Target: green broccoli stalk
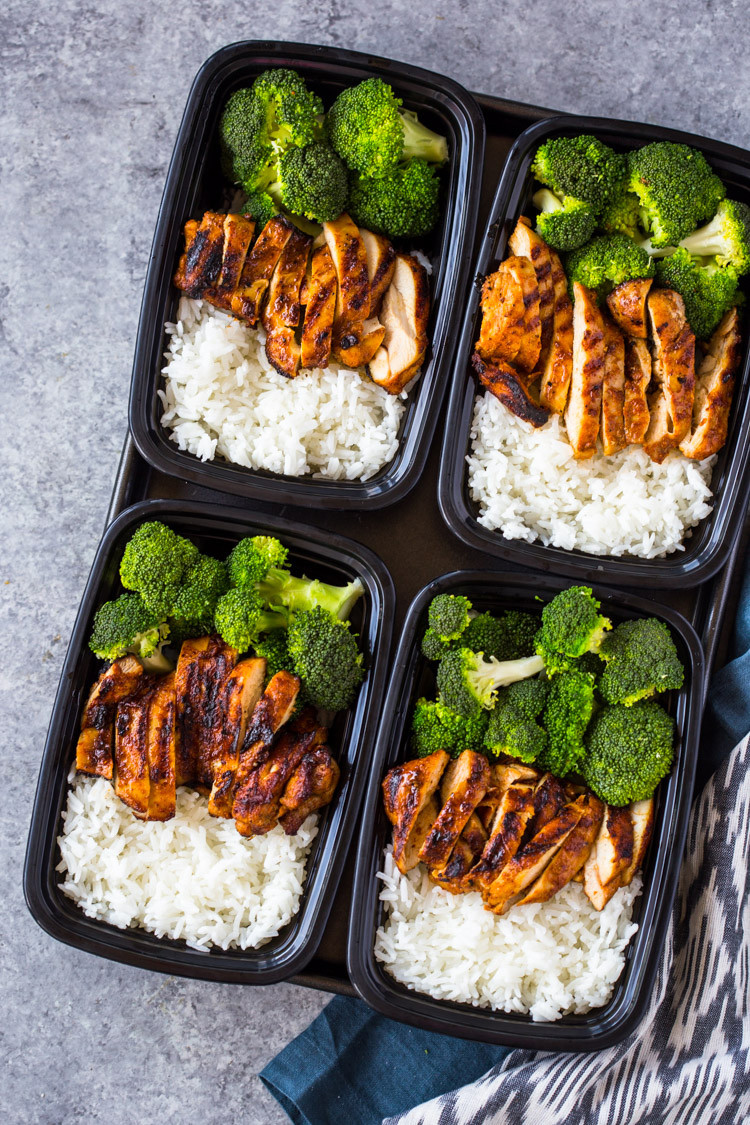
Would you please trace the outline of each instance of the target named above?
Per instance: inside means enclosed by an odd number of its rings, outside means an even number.
[[[452,710],[466,718],[478,717],[482,709],[492,709],[498,688],[522,679],[537,675],[545,666],[539,655],[513,661],[484,660],[481,654],[477,654],[466,648],[460,648],[449,651],[438,665],[437,682],[441,700]]]
[[[356,603],[365,591],[359,578],[343,586],[339,586],[292,575],[287,570],[271,567],[264,579],[257,584],[255,588],[258,595],[266,605],[273,609],[293,611],[305,610],[320,607],[343,621],[348,619]]]
[[[488,721],[488,714],[482,710],[480,715],[470,719],[466,719],[452,711],[441,701],[428,701],[422,697],[415,705],[412,715],[410,747],[420,758],[443,749],[453,757],[459,756],[464,750],[469,749],[481,752],[484,748],[484,738]]]
[[[581,766],[581,772],[586,782],[598,797],[610,805],[623,806],[650,797],[661,779],[669,773],[673,757],[674,723],[670,716],[655,702],[646,699],[629,707],[622,705],[605,707],[596,715],[586,736],[585,754]]]
[[[656,268],[656,279],[659,286],[677,291],[683,299],[686,316],[692,330],[699,340],[708,340],[729,308],[738,303],[738,279],[734,270],[728,267],[723,268],[711,263],[704,265],[692,258],[686,249],[680,247],[670,256],[658,261]]]
[[[609,619],[599,613],[600,603],[593,596],[591,588],[580,586],[572,586],[560,592],[542,611],[542,624],[536,638],[536,651],[543,659],[545,668],[549,676],[572,668],[572,662],[590,651],[595,653],[600,650],[605,634],[612,627]]]
[[[173,666],[161,651],[169,636],[169,628],[153,611],[148,608],[138,594],[124,594],[114,600],[106,602],[96,611],[89,646],[96,656],[102,660],[113,661],[128,654],[138,657],[150,672],[169,672]]]
[[[642,225],[649,234],[653,248],[675,246],[702,223],[712,218],[725,194],[725,188],[718,176],[713,173],[704,156],[698,151],[687,145],[669,142],[655,142],[628,154],[628,187],[639,199]]]
[[[607,703],[629,706],[658,692],[681,689],[684,681],[684,670],[678,656],[676,647],[666,624],[654,618],[626,620],[604,639],[599,653],[607,663],[598,684],[599,691]]]
[[[551,248],[562,251],[571,251],[581,246],[591,238],[596,228],[596,216],[589,204],[569,197],[563,200],[546,188],[542,188],[534,194],[532,201],[539,211],[536,227],[538,233]]]
[[[594,700],[594,677],[587,673],[574,670],[563,672],[552,679],[542,721],[548,736],[548,744],[539,755],[538,760],[542,768],[561,778],[578,771],[584,754],[583,737],[593,712]]]
[[[294,216],[302,216],[314,222],[321,223],[335,219],[345,210],[348,193],[348,174],[345,166],[333,149],[325,142],[315,141],[302,148],[291,148],[281,155],[278,161],[275,181],[267,186],[266,190],[278,208],[285,210]]]
[[[271,568],[285,568],[289,552],[278,539],[270,536],[256,536],[244,538],[237,543],[228,557],[226,565],[231,585],[240,587],[253,586],[265,578]]]
[[[214,632],[214,613],[218,599],[228,590],[229,582],[225,563],[212,557],[201,555],[187,572],[175,598],[170,615],[170,633],[174,644],[188,638],[201,636]]]
[[[142,524],[131,537],[124,550],[120,566],[120,577],[124,587],[140,594],[144,602],[160,620],[164,621],[170,613],[180,585],[186,573],[199,557],[198,549],[188,540],[180,536],[159,521],[150,521]]]
[[[432,165],[423,159],[413,159],[406,163],[389,168],[376,178],[364,176],[351,178],[348,212],[358,225],[393,239],[417,238],[429,233],[436,225],[439,215],[440,180]]]
[[[574,282],[578,282],[595,291],[600,299],[608,294],[615,286],[632,279],[653,277],[656,269],[655,262],[643,248],[632,239],[622,234],[614,233],[596,237],[579,249],[569,254],[566,260],[566,270],[571,291]]]
[[[709,223],[681,240],[679,245],[688,251],[691,256],[715,259],[717,265],[730,267],[740,276],[750,271],[750,208],[746,203],[730,200],[723,200],[719,205],[716,214]]]
[[[505,754],[527,763],[534,762],[547,747],[547,733],[536,721],[545,706],[549,690],[549,682],[538,679],[529,679],[516,682],[499,691],[495,707],[491,713],[485,740],[485,747],[494,756]]]
[[[560,137],[547,140],[537,151],[532,166],[532,171],[537,180],[550,189],[560,200],[563,205],[575,202],[587,204],[597,217],[620,191],[626,175],[626,159],[592,135],[583,134],[571,137]]]
[[[215,612],[215,628],[224,641],[242,654],[253,647],[261,635],[286,626],[287,622],[287,614],[269,611],[253,589],[249,587],[234,587],[217,600]]]
[[[290,620],[287,639],[288,649],[295,673],[301,678],[306,699],[316,707],[331,711],[338,711],[349,705],[363,677],[362,655],[359,651],[355,635],[350,632],[349,624],[320,606],[293,612]]]

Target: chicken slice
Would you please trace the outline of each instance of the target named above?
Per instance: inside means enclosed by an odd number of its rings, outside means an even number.
[[[489,828],[488,840],[477,863],[467,874],[463,883],[463,890],[481,889],[489,887],[517,852],[535,810],[534,799],[535,785],[522,782],[514,782],[504,792]]]
[[[625,379],[625,346],[622,334],[608,318],[604,318],[605,338],[605,352],[602,385],[601,433],[602,448],[605,455],[610,456],[622,450],[627,444],[624,421]]]
[[[585,794],[580,799],[583,809],[581,818],[552,860],[517,905],[547,901],[578,874],[584,865],[594,845],[601,823],[604,811],[604,804],[592,794]]]
[[[213,781],[213,759],[223,719],[222,710],[222,687],[237,659],[237,651],[227,645],[217,636],[205,636],[183,642],[177,664],[175,684],[176,698],[176,785],[196,785],[202,790],[210,791]]]
[[[552,262],[550,250],[545,241],[539,236],[526,216],[521,216],[509,240],[509,246],[513,255],[529,259],[534,267],[539,293],[540,341],[540,353],[536,370],[544,369],[549,352],[553,334],[555,298],[555,288],[552,277]]]
[[[279,812],[279,822],[287,835],[292,836],[297,833],[306,819],[312,812],[329,804],[332,798],[339,780],[340,770],[327,745],[320,745],[307,752],[289,779],[280,801]]]
[[[427,327],[430,305],[428,277],[424,268],[414,256],[399,254],[396,259],[392,281],[384,296],[380,313],[380,320],[385,329],[382,346],[378,348],[367,368],[373,381],[391,394],[399,394],[419,371],[428,347]]]
[[[622,876],[632,863],[634,848],[634,831],[629,809],[606,805],[603,817],[595,844],[584,866],[584,891],[596,910],[602,910],[622,883]]]
[[[652,836],[654,824],[654,805],[653,796],[631,804],[629,811],[633,829],[633,852],[631,861],[622,874],[620,882],[623,887],[630,884],[635,874],[642,866]]]
[[[154,681],[149,677],[139,694],[120,703],[117,708],[115,723],[115,759],[114,792],[134,813],[139,819],[147,819],[150,791],[149,746],[149,713]]]
[[[422,758],[407,762],[388,771],[382,784],[385,812],[394,829],[393,834],[393,858],[400,871],[404,874],[419,863],[419,851],[438,812],[437,801],[434,796],[449,759],[448,753],[441,750]],[[410,845],[412,835],[422,838],[418,848]]]
[[[452,894],[464,893],[465,889],[464,882],[469,872],[481,855],[487,838],[486,833],[476,814],[472,813],[447,862],[443,868],[430,870],[429,877],[433,882]]]
[[[370,315],[370,288],[368,275],[366,249],[358,228],[348,214],[344,213],[335,220],[323,224],[323,231],[337,276],[337,292],[335,316],[333,330],[333,343],[334,355],[340,347],[345,350],[360,342],[364,323]]]
[[[466,749],[457,760],[449,795],[419,852],[419,858],[430,868],[440,868],[445,865],[457,840],[463,831],[470,817],[486,791],[490,778],[488,761],[483,755]]]
[[[217,785],[216,800],[225,800],[227,792],[232,796],[232,815],[236,816],[235,809],[241,810],[241,796],[243,788],[252,771],[269,757],[276,735],[290,718],[295,706],[301,683],[298,676],[283,670],[274,675],[252,711],[241,746],[237,768],[234,777],[225,784]]]
[[[487,833],[489,830],[503,796],[509,787],[517,781],[537,781],[540,777],[539,772],[532,767],[516,763],[510,762],[506,764],[493,763],[490,767],[490,785],[476,810],[476,814]]]
[[[307,754],[316,747],[324,745],[327,730],[317,724],[315,712],[309,709],[286,728],[268,757],[249,774],[233,805],[233,814],[237,831],[244,836],[264,835],[275,827],[279,819],[281,797],[292,775]]]
[[[512,414],[538,428],[544,426],[549,418],[549,410],[535,401],[519,375],[511,365],[499,360],[494,364],[486,364],[476,351],[472,356],[472,365],[480,381]]]
[[[572,798],[568,796],[561,782],[553,774],[545,773],[537,784],[534,793],[534,804],[533,817],[528,826],[529,839],[536,834],[548,823],[557,816],[562,807]]]
[[[150,787],[147,807],[146,820],[165,821],[174,817],[176,798],[175,765],[176,697],[175,692],[175,672],[158,678],[151,695],[148,712],[147,749]]]
[[[502,360],[527,373],[533,371],[539,359],[541,347],[541,326],[539,289],[535,269],[529,258],[513,255],[504,260],[495,272],[486,279],[482,291],[482,322],[476,350],[484,359],[494,362]]]
[[[597,304],[595,293],[576,281],[573,286],[574,296],[573,319],[573,365],[567,406],[565,412],[565,423],[569,439],[576,459],[585,459],[593,456],[596,452],[602,396],[602,388],[605,353],[606,349],[603,320]]]
[[[573,306],[568,292],[567,281],[559,256],[550,249],[551,271],[551,279],[553,287],[553,296],[552,337],[549,352],[543,365],[540,388],[540,402],[552,412],[562,414],[566,407],[573,365]]]
[[[644,439],[644,450],[655,463],[661,463],[670,451],[686,438],[690,430],[693,406],[695,377],[695,338],[686,319],[682,297],[675,290],[657,289],[650,293],[647,303],[652,332],[653,359],[652,372],[657,391],[650,399],[650,425]]]
[[[223,230],[224,237],[221,267],[215,284],[204,292],[204,297],[214,305],[226,311],[231,311],[231,297],[240,284],[243,269],[255,229],[255,221],[247,216],[230,213],[224,217]]]
[[[140,691],[147,677],[142,665],[135,657],[127,656],[114,662],[101,674],[92,688],[84,707],[81,723],[81,730],[76,749],[76,769],[81,772],[111,780],[113,776],[113,746],[115,717],[117,705]]]
[[[616,323],[627,336],[643,340],[647,339],[648,333],[646,315],[646,303],[653,282],[651,278],[626,281],[617,286],[607,297],[607,304],[610,312]]]
[[[378,315],[384,294],[390,286],[396,266],[396,253],[393,246],[385,237],[367,230],[360,228],[360,235],[365,247],[368,276],[370,287],[370,316],[374,318]]]
[[[266,660],[261,658],[249,658],[238,663],[232,670],[223,685],[221,707],[222,725],[213,755],[213,777],[209,803],[209,813],[214,816],[226,818],[231,817],[234,782],[239,760],[240,747],[243,743],[249,720],[262,694],[266,671]]]
[[[292,378],[298,373],[300,362],[300,346],[295,333],[301,319],[300,290],[304,278],[312,239],[296,228],[283,248],[270,282],[267,301],[262,314],[262,322],[267,334],[265,349],[268,360],[280,374]]]
[[[184,226],[184,249],[179,261],[178,268],[174,276],[173,280],[176,287],[181,290],[185,289],[187,284],[186,277],[187,255],[193,241],[200,225],[199,221],[195,220],[188,220]]]
[[[649,426],[650,416],[647,393],[651,379],[651,357],[648,345],[642,340],[625,337],[625,378],[623,412],[625,437],[627,442],[639,444],[643,441]]]
[[[326,368],[329,363],[331,349],[337,287],[336,274],[328,247],[324,245],[314,249],[310,261],[309,274],[304,287],[305,312],[300,345],[300,365],[304,368]]]
[[[217,280],[221,269],[224,243],[224,226],[225,214],[207,211],[198,225],[184,254],[184,265],[181,260],[174,282],[191,298],[201,298],[206,290],[211,288]],[[186,224],[185,235],[187,243],[189,224]]]
[[[252,249],[245,259],[240,284],[231,297],[231,310],[233,314],[253,326],[257,323],[270,280],[286,243],[297,229],[291,221],[282,216],[278,216],[268,222],[259,235]]]
[[[741,359],[741,339],[737,308],[732,308],[725,315],[711,338],[707,354],[703,358],[697,372],[691,431],[680,444],[680,450],[687,458],[701,460],[718,452],[726,442],[729,414],[731,406],[736,375]]]

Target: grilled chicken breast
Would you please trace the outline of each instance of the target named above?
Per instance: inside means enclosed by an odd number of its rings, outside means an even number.
[[[175,769],[176,755],[176,707],[175,676],[174,672],[157,679],[150,698],[148,713],[147,746],[149,777],[150,785],[146,816],[147,820],[166,821],[175,815],[176,791]]]
[[[419,851],[432,825],[432,821],[426,822],[431,814],[437,815],[437,803],[434,796],[449,759],[448,753],[441,750],[423,758],[410,761],[389,770],[382,784],[385,812],[393,827],[393,858],[400,871],[404,874],[419,862]],[[419,848],[411,845],[411,837],[418,827]]]
[[[380,309],[383,297],[391,283],[396,265],[396,253],[391,243],[384,237],[364,229],[360,228],[360,235],[364,244],[366,256],[368,276],[370,287],[370,317],[377,317]]]
[[[529,258],[513,255],[502,262],[496,271],[485,280],[482,291],[482,321],[476,350],[482,358],[490,362],[505,361],[525,373],[532,373],[539,359],[541,348],[541,326],[539,288],[535,269]]]
[[[424,268],[413,255],[398,254],[396,258],[392,281],[384,296],[380,313],[380,320],[385,330],[383,341],[370,362],[368,372],[373,381],[392,394],[399,394],[419,371],[428,347],[427,327],[430,303],[428,278]]]
[[[317,725],[314,712],[307,712],[286,728],[268,757],[249,774],[235,799],[233,810],[236,828],[242,836],[264,835],[277,824],[279,819],[281,796],[292,775],[309,751],[325,742],[327,731]]]
[[[606,806],[595,844],[584,866],[584,890],[595,909],[601,910],[621,885],[624,873],[632,864],[634,849],[634,831],[629,809],[610,806]]]
[[[644,449],[652,460],[659,463],[686,438],[690,430],[693,406],[695,375],[695,338],[686,319],[683,300],[674,290],[658,289],[650,293],[647,302],[653,341],[653,360],[652,373],[657,389],[649,402],[651,418],[649,428],[644,439]]]
[[[266,670],[266,660],[259,658],[248,658],[238,663],[226,678],[222,690],[223,698],[220,705],[221,725],[213,755],[213,779],[209,802],[209,814],[226,818],[231,817],[234,781],[239,761],[239,755],[250,718],[262,694]]]
[[[601,823],[604,811],[604,804],[591,793],[580,798],[580,803],[583,808],[581,818],[548,865],[519,902],[519,905],[548,901],[582,869],[594,845]]]
[[[262,322],[267,334],[265,349],[268,360],[280,374],[292,378],[298,373],[300,362],[300,346],[296,337],[296,331],[301,319],[300,290],[305,274],[312,239],[296,228],[287,241],[278,260],[269,285],[268,298],[262,313]]]
[[[650,414],[647,394],[651,378],[651,357],[648,345],[642,340],[625,337],[625,377],[623,411],[625,439],[629,443],[640,444],[644,439],[649,426]]]
[[[636,279],[621,283],[607,296],[607,304],[610,312],[616,323],[627,336],[645,340],[648,335],[646,312],[646,304],[649,292],[653,283],[653,279]]]
[[[344,213],[338,219],[323,224],[323,232],[336,272],[338,285],[333,333],[334,353],[340,348],[346,349],[352,347],[360,341],[363,325],[370,315],[370,289],[365,245],[358,229],[348,214]]]
[[[562,414],[566,407],[573,366],[573,306],[568,293],[567,280],[559,256],[550,249],[551,272],[550,276],[553,288],[552,336],[549,351],[543,363],[540,388],[540,403],[553,412]]]
[[[285,671],[280,671],[273,676],[254,708],[247,725],[234,778],[216,786],[215,800],[225,801],[227,792],[232,794],[232,815],[236,818],[242,812],[243,798],[243,789],[251,773],[269,757],[277,734],[291,716],[300,690],[300,680],[297,676]]]
[[[442,868],[430,871],[431,880],[452,894],[464,893],[464,882],[469,872],[481,854],[486,840],[486,834],[476,813],[472,813],[447,862]]]
[[[477,752],[466,750],[457,759],[451,780],[450,791],[438,816],[419,851],[419,858],[431,868],[440,868],[446,864],[456,842],[463,831],[472,813],[481,800],[488,786],[490,777],[487,759]]]
[[[326,806],[331,800],[339,780],[340,770],[327,745],[318,745],[307,751],[296,769],[292,773],[279,803],[279,822],[287,835],[295,835],[309,815],[317,809]]]
[[[84,707],[81,723],[81,730],[76,749],[76,769],[81,772],[111,780],[113,776],[113,751],[114,725],[117,705],[139,692],[148,678],[141,664],[135,657],[127,656],[112,663],[98,678],[91,691]]]
[[[472,356],[472,365],[481,383],[515,416],[529,423],[536,428],[542,427],[549,418],[549,411],[543,406],[537,403],[517,371],[510,365],[501,360],[489,365],[475,352]]]
[[[176,669],[175,687],[176,699],[176,785],[195,784],[201,789],[210,791],[213,781],[214,754],[220,742],[223,719],[223,685],[237,658],[237,652],[216,636],[206,636],[185,641],[182,645]]]
[[[605,455],[613,455],[627,446],[624,419],[625,383],[625,346],[622,334],[608,318],[604,318],[605,338],[605,350],[602,385],[602,405],[600,431],[603,451]]]
[[[146,819],[148,814],[150,789],[149,746],[149,712],[153,689],[153,684],[150,677],[138,694],[120,703],[117,708],[115,724],[115,773],[114,792],[129,807],[139,819]]]
[[[184,226],[184,250],[179,260],[178,268],[174,276],[173,280],[176,287],[181,290],[185,289],[187,285],[186,272],[188,251],[194,239],[200,225],[199,221],[195,220],[188,220]]]
[[[207,211],[195,230],[188,246],[187,241],[189,233],[193,231],[192,222],[185,225],[186,250],[174,279],[175,284],[185,292],[189,297],[198,298],[216,283],[221,270],[224,245],[224,226],[225,214]]]
[[[731,406],[736,375],[741,357],[741,339],[737,309],[733,308],[726,313],[711,339],[707,353],[700,363],[697,373],[691,430],[680,444],[680,450],[687,458],[701,460],[719,451],[726,442],[729,414]]]
[[[303,368],[326,368],[329,363],[336,303],[337,280],[336,274],[328,247],[323,245],[314,249],[310,261],[310,273],[306,282],[304,296],[305,310],[300,349],[300,363]]]
[[[576,281],[573,286],[574,294],[573,323],[574,330],[573,351],[573,367],[568,401],[565,413],[565,422],[569,440],[577,459],[589,458],[595,454],[600,419],[605,352],[606,348],[603,321],[593,292]]]
[[[282,216],[278,216],[268,222],[259,235],[252,249],[246,257],[239,286],[231,298],[231,310],[234,315],[244,320],[252,326],[257,323],[270,280],[283,250],[291,236],[297,229],[291,221]]]
[[[633,831],[633,851],[631,861],[622,873],[620,882],[623,887],[630,884],[636,872],[642,867],[653,831],[654,823],[654,801],[652,797],[631,804],[629,810]]]
[[[464,890],[479,889],[489,887],[518,850],[534,811],[534,795],[536,784],[518,781],[508,786],[501,798],[493,819],[489,826],[488,838],[478,862],[467,874],[462,885]]]
[[[556,817],[569,798],[559,779],[546,772],[538,781],[534,792],[533,809],[533,816],[529,823],[529,835],[534,836],[548,823]]]
[[[529,259],[534,267],[539,293],[540,340],[540,353],[537,369],[542,370],[546,363],[552,341],[555,303],[555,288],[552,277],[552,262],[550,250],[546,243],[534,230],[530,221],[526,216],[521,216],[509,240],[509,246],[513,255]]]
[[[255,221],[250,217],[229,213],[224,217],[223,230],[224,237],[221,267],[216,283],[204,295],[212,304],[227,311],[231,311],[231,297],[240,284],[243,269],[255,229]]]

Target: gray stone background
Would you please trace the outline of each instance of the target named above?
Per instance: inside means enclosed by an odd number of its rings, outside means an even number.
[[[0,585],[2,750],[0,757],[0,1110],[4,1123],[238,1122],[271,1125],[288,1120],[258,1082],[256,1072],[322,1009],[328,997],[289,985],[253,990],[185,981],[118,966],[56,944],[36,927],[22,903],[21,869],[38,763],[69,633],[103,524],[126,424],[129,375],[144,274],[165,173],[189,86],[199,65],[220,45],[252,36],[324,43],[377,53],[445,72],[474,89],[555,108],[668,124],[747,146],[750,141],[747,7],[739,0],[637,0],[633,3],[465,0],[352,0],[268,0],[247,4],[231,0],[6,2],[0,20],[0,360],[2,364]]]

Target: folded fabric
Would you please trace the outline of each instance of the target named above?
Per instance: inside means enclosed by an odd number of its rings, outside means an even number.
[[[730,661],[713,676],[703,723],[698,779],[701,784],[714,772],[730,751],[750,729],[750,551],[745,560],[745,571],[730,652]]]

